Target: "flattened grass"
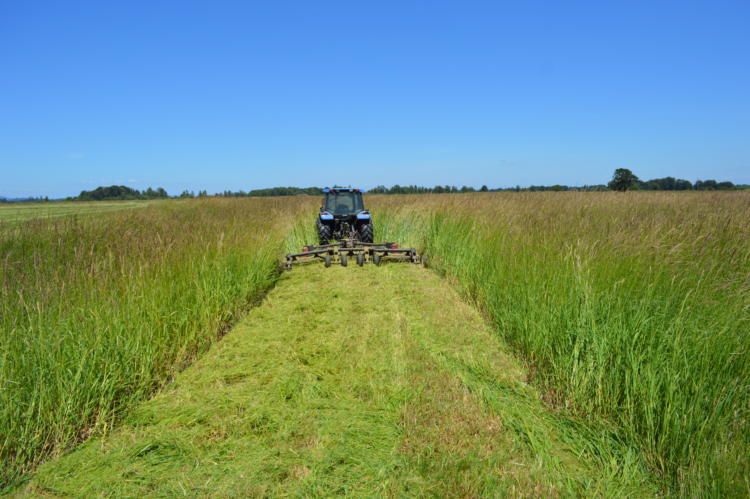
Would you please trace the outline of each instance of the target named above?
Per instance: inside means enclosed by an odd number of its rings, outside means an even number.
[[[324,269],[321,265],[294,268],[231,332],[157,396],[135,409],[117,430],[39,468],[27,493],[77,497],[88,496],[305,496],[326,497],[343,494],[362,497],[610,495],[649,495],[655,491],[641,463],[607,459],[590,453],[583,424],[546,411],[536,391],[525,382],[526,375],[485,321],[435,274],[407,263],[391,265]]]

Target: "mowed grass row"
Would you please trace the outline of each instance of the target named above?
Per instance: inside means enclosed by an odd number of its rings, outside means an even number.
[[[121,410],[147,397],[208,345],[255,299],[275,281],[286,233],[299,217],[315,209],[311,198],[202,200],[166,203],[87,218],[60,218],[0,226],[0,484],[8,484],[41,461],[65,449],[89,435],[109,428]]]
[[[589,419],[611,424],[616,438],[641,451],[649,465],[663,478],[665,490],[686,495],[746,495],[749,489],[750,313],[750,195],[746,193],[509,193],[468,195],[371,198],[371,205],[384,238],[422,246],[433,266],[448,275],[490,316],[502,336],[531,364],[534,382],[543,389],[550,404]]]
[[[357,497],[651,497],[658,491],[637,453],[627,449],[615,458],[589,452],[592,427],[545,409],[537,391],[526,383],[527,375],[486,321],[436,274],[413,264],[391,264],[324,268],[321,264],[300,265],[282,276],[263,302],[242,318],[229,334],[152,398],[130,411],[113,431],[37,468],[29,485],[18,491],[17,497],[53,496],[58,497],[327,497],[345,495]]]
[[[0,203],[0,223],[9,223],[20,222],[33,219],[46,219],[64,216],[95,216],[110,212],[124,210],[143,208],[158,203],[164,203],[164,201],[147,201],[133,200],[135,201],[59,202],[29,203]]]

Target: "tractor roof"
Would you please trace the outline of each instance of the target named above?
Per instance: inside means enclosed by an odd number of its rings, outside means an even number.
[[[349,187],[337,187],[329,188],[327,187],[323,189],[323,193],[349,192],[356,192],[360,193],[363,192],[361,189]]]

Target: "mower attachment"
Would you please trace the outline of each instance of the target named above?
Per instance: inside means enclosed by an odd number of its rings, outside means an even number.
[[[352,239],[344,239],[336,243],[316,246],[310,245],[303,247],[300,253],[286,254],[284,266],[289,271],[294,263],[301,263],[319,260],[323,260],[326,268],[330,266],[332,261],[336,260],[343,266],[347,266],[349,261],[353,259],[359,267],[368,261],[378,265],[384,260],[409,262],[417,264],[421,261],[415,248],[399,248],[397,244],[389,242],[383,243],[367,243]]]

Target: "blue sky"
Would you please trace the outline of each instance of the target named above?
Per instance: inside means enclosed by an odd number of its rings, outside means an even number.
[[[750,1],[714,2],[407,2],[19,2],[0,0],[0,195],[11,197],[33,195],[66,196],[101,185],[162,186],[173,194],[185,189],[216,191],[290,185],[458,184],[500,186],[562,183],[572,185],[605,183],[617,167],[629,168],[642,178],[677,176],[691,180],[712,178],[750,184]]]

